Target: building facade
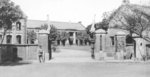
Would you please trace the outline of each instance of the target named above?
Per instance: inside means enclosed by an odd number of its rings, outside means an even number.
[[[2,44],[26,44],[26,19],[22,19],[12,24],[12,27],[7,30],[6,35],[4,35],[4,28],[1,27],[0,30],[0,41],[2,41],[3,40]],[[3,38],[4,36],[4,39]]]
[[[42,26],[46,24],[48,25],[46,29],[45,30],[49,31],[51,26],[54,26],[57,30],[60,35],[65,32],[66,33],[68,34],[68,38],[65,42],[67,43],[65,44],[68,44],[70,39],[71,39],[71,41],[74,45],[76,43],[77,37],[77,32],[85,32],[85,28],[80,22],[78,23],[64,22],[49,21],[34,20],[28,20],[27,23],[27,30],[34,31],[37,35],[37,39],[38,37],[38,33],[41,29]],[[57,46],[58,44],[62,45],[62,43],[60,39],[56,39],[57,41]],[[38,41],[40,41],[39,39]]]

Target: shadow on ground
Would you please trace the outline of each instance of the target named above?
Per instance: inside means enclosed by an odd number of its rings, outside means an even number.
[[[25,65],[32,64],[32,62],[26,61],[24,62],[8,62],[0,63],[0,66],[14,66]]]

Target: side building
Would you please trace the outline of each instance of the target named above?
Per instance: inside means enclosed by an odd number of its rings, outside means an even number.
[[[149,16],[150,18],[150,6],[137,5],[135,4],[125,3],[122,5],[112,13],[108,19],[109,19],[109,23],[108,25],[109,27],[107,31],[100,29],[99,29],[95,31],[96,35],[95,50],[96,58],[99,59],[115,59],[120,60],[125,59],[142,60],[150,59],[150,39],[149,35],[150,31],[150,25],[148,24],[150,21]],[[129,18],[126,17],[133,17],[132,19],[128,20]],[[134,21],[132,20],[136,20],[136,21]],[[137,21],[137,20],[141,20],[139,21]],[[128,0],[124,0],[126,1]],[[135,19],[134,18],[135,16]],[[139,18],[136,18],[137,17]],[[142,25],[139,25],[140,24]]]

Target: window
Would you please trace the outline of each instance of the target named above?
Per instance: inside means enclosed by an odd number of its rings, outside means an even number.
[[[0,29],[2,29],[2,25],[0,23]]]
[[[0,35],[0,41],[2,41],[2,35]]]
[[[34,44],[34,39],[31,39],[31,44]]]
[[[18,44],[21,44],[21,35],[17,35],[16,38]]]
[[[111,38],[111,45],[114,46],[115,42],[114,43],[114,39],[115,41],[114,36],[109,37]]]
[[[16,24],[16,30],[21,30],[21,24],[22,23],[18,22]]]
[[[126,43],[129,44],[134,44],[134,40],[131,36],[127,35],[126,38]]]
[[[69,32],[69,35],[72,36],[73,36],[73,32]]]
[[[12,40],[12,36],[11,35],[7,35],[6,39],[6,43],[9,44],[11,44]]]
[[[100,35],[100,50],[102,50],[102,35]]]

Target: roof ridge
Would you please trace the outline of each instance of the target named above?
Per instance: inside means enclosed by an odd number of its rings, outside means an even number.
[[[66,23],[77,24],[81,24],[77,22],[73,22],[61,21],[48,21],[50,22],[48,23],[52,22],[56,23],[54,22],[59,23]],[[47,20],[43,20],[31,19],[26,20],[29,21],[38,21],[47,22]]]

